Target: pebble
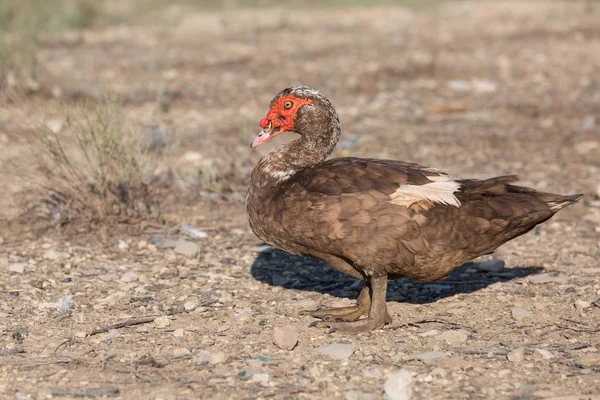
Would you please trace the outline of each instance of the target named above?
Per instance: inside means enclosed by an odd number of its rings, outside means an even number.
[[[466,342],[469,336],[469,332],[463,329],[456,330],[449,330],[444,332],[437,336],[438,339],[446,341],[449,345],[455,345]]]
[[[275,327],[273,334],[273,343],[281,349],[290,351],[294,349],[298,343],[299,337],[298,333],[294,330],[287,328]]]
[[[185,330],[180,328],[173,330],[173,336],[176,337],[183,337],[185,333]]]
[[[47,260],[54,261],[65,258],[65,255],[56,251],[52,249],[50,249],[43,253],[42,258]]]
[[[180,254],[188,257],[192,257],[196,256],[199,250],[197,245],[195,243],[187,241],[178,241],[174,249],[174,251],[178,254]]]
[[[595,367],[600,366],[600,353],[589,353],[587,354],[579,357],[578,360],[578,364],[579,364],[585,367]]]
[[[529,282],[533,284],[559,283],[563,283],[568,281],[568,276],[563,274],[558,275],[546,274],[541,274],[537,275],[533,275],[528,277]]]
[[[535,349],[534,352],[534,354],[542,357],[543,359],[548,360],[554,358],[554,354],[549,351],[545,349]]]
[[[125,272],[121,277],[120,280],[127,283],[138,280],[138,277],[136,272],[134,271],[127,271],[129,272]]]
[[[115,305],[119,303],[121,299],[123,299],[127,295],[123,292],[116,292],[109,295],[108,296],[97,301],[97,304]]]
[[[24,263],[14,263],[9,265],[9,271],[15,273],[24,273],[26,264]]]
[[[199,365],[203,364],[208,363],[213,353],[209,351],[205,350],[202,350],[192,358],[195,365]]]
[[[216,353],[212,353],[209,357],[209,363],[214,365],[226,362],[229,358],[229,357],[226,353],[218,352]]]
[[[140,250],[148,247],[148,242],[144,240],[142,240],[137,243],[138,250],[139,248]]]
[[[186,348],[177,348],[173,350],[173,356],[176,357],[183,357],[191,354],[190,350]]]
[[[267,373],[255,373],[254,375],[253,373],[251,380],[254,382],[265,384],[269,382],[270,378],[270,375]]]
[[[118,244],[118,248],[123,251],[125,251],[129,249],[129,247],[128,243],[122,240],[119,240]]]
[[[343,343],[335,343],[330,345],[321,347],[314,349],[317,353],[328,356],[335,359],[341,359],[341,360],[349,358],[355,351],[357,347],[353,344]]]
[[[504,270],[505,266],[505,261],[502,259],[491,259],[493,260],[488,260],[479,264],[477,268],[481,271],[488,272],[501,272]]]
[[[531,318],[533,316],[532,312],[527,310],[515,307],[516,308],[513,308],[511,312],[514,319],[518,321],[522,321],[527,318]]]
[[[508,361],[513,362],[519,362],[523,361],[524,357],[524,348],[520,347],[508,353],[507,356]]]
[[[154,324],[159,328],[165,328],[169,326],[170,325],[170,321],[168,317],[169,316],[160,316],[162,317],[158,317],[154,320]]]
[[[195,309],[197,305],[197,303],[190,301],[184,303],[184,308],[187,312],[188,311]]]
[[[428,361],[432,360],[446,357],[448,355],[444,352],[438,351],[434,351],[432,352],[428,352],[422,353],[412,357],[412,359],[418,359],[422,361]]]
[[[79,331],[75,333],[75,337],[82,339],[86,337],[87,337],[87,333],[83,331]]]
[[[412,395],[412,377],[410,371],[402,369],[390,374],[384,385],[384,390],[387,400],[409,400]]]
[[[591,302],[586,301],[582,300],[576,300],[575,303],[576,307],[583,309],[586,309],[591,307],[592,306]]]

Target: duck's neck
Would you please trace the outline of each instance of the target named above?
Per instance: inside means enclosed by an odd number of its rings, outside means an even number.
[[[325,161],[333,151],[339,139],[341,132],[341,126],[337,120],[332,122],[327,126],[321,126],[322,132],[303,135],[298,139],[274,149],[262,158],[253,170],[252,177],[253,182],[262,186],[277,184],[287,180],[300,171]]]

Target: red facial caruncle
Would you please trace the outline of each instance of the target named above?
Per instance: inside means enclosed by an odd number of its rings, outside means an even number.
[[[312,103],[312,100],[298,97],[292,94],[277,99],[272,105],[266,117],[260,120],[261,131],[252,142],[251,147],[254,148],[266,142],[281,133],[294,130],[294,125],[298,111],[303,106]]]

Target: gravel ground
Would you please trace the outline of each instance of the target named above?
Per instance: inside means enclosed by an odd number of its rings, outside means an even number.
[[[105,88],[121,95],[128,116],[147,125],[157,123],[178,134],[173,163],[184,172],[209,167],[229,185],[219,196],[189,194],[169,203],[170,227],[149,224],[138,230],[111,225],[97,232],[21,234],[25,227],[10,224],[0,230],[0,397],[17,399],[102,397],[129,399],[324,398],[368,399],[401,398],[411,391],[413,399],[600,399],[600,25],[600,8],[592,2],[462,3],[417,13],[398,8],[330,9],[290,14],[274,10],[204,14],[173,7],[153,26],[119,26],[51,39],[42,49],[41,62],[46,69],[40,93],[0,107],[0,141],[13,155],[25,152],[25,138],[37,121],[57,119],[45,110],[56,95],[67,102]],[[319,88],[338,108],[345,133],[336,155],[396,158],[442,168],[454,175],[474,178],[518,173],[524,185],[565,194],[585,192],[584,200],[488,257],[460,267],[447,281],[426,284],[403,279],[391,283],[387,306],[395,321],[381,330],[348,337],[309,326],[314,318],[298,315],[302,309],[353,304],[359,284],[318,261],[293,257],[261,245],[246,224],[243,202],[249,172],[261,153],[248,150],[248,144],[274,93],[297,82]],[[20,207],[19,182],[0,175],[4,191],[0,195],[6,219],[16,216]],[[208,233],[207,238],[193,239],[179,231],[181,221]]]

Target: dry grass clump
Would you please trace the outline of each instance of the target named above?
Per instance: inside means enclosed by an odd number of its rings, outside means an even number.
[[[115,101],[106,101],[83,106],[62,107],[62,119],[41,127],[34,133],[30,143],[32,158],[26,157],[13,162],[12,172],[27,183],[32,204],[29,210],[35,210],[36,217],[46,214],[49,220],[62,225],[76,221],[103,223],[113,221],[125,222],[145,218],[157,217],[159,210],[159,198],[152,180],[154,170],[162,154],[160,150],[143,148],[141,128],[125,119]]]

